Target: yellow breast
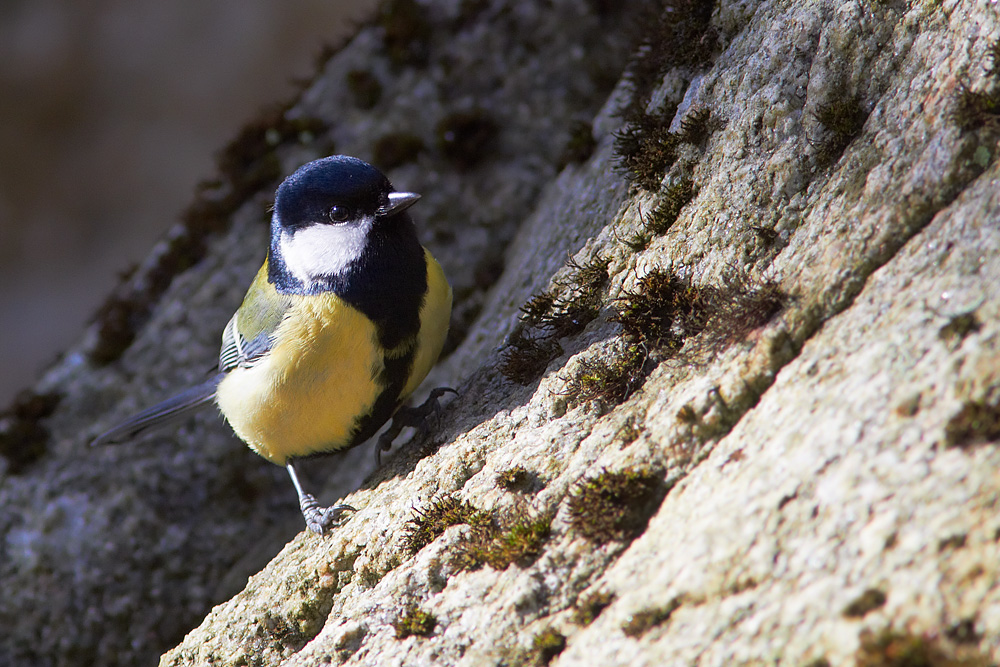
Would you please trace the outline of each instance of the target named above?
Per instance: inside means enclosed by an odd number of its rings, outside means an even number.
[[[373,322],[334,295],[328,294],[296,298],[296,303],[275,333],[275,347],[260,362],[250,368],[236,368],[221,382],[217,390],[217,403],[238,436],[264,458],[282,466],[287,458],[340,449],[349,443],[357,417],[369,411],[381,390],[375,379],[384,366]]]
[[[249,368],[237,367],[219,384],[215,397],[222,412],[238,436],[262,457],[282,466],[288,458],[337,450],[352,445],[358,418],[368,415],[384,388],[379,379],[385,367],[385,357],[397,358],[402,354],[413,354],[410,372],[397,401],[405,400],[418,386],[438,358],[447,333],[452,301],[452,292],[437,261],[426,250],[428,290],[420,310],[420,330],[416,340],[405,341],[399,349],[384,351],[380,346],[375,325],[367,317],[332,293],[292,297],[294,304],[274,333],[275,347],[257,363]]]

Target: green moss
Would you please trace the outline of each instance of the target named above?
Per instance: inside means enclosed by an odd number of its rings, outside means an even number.
[[[631,616],[622,627],[623,632],[628,636],[634,638],[639,638],[650,630],[667,622],[675,611],[681,607],[683,603],[681,597],[675,597],[662,607],[656,607],[643,610]]]
[[[404,639],[411,636],[427,637],[432,634],[437,624],[437,620],[435,616],[421,609],[415,604],[410,603],[393,623],[397,639]]]
[[[435,132],[437,147],[446,158],[462,169],[472,168],[486,156],[499,131],[499,125],[488,112],[482,109],[475,109],[470,111],[456,112],[445,117],[438,122]]]
[[[885,603],[887,599],[886,594],[877,589],[872,588],[866,590],[857,598],[847,605],[843,611],[844,616],[850,618],[862,618],[870,612],[882,607]]]
[[[687,114],[681,121],[681,135],[684,142],[696,145],[700,145],[708,138],[712,124],[711,110],[705,106],[697,109],[690,110]]]
[[[984,127],[994,131],[1000,129],[1000,85],[994,85],[991,92],[973,91],[963,83],[960,87],[956,102],[951,114],[952,121],[964,131],[973,131]]]
[[[596,477],[582,481],[570,495],[568,505],[571,528],[589,541],[600,544],[612,541],[629,541],[644,531],[652,514],[657,510],[669,488],[658,475],[646,471],[626,470],[619,472],[604,471]]]
[[[474,527],[485,527],[491,525],[491,520],[488,514],[479,511],[466,502],[453,495],[446,495],[432,502],[424,508],[414,510],[415,514],[405,525],[403,537],[403,549],[410,554],[415,554],[442,534],[449,527],[462,524],[467,524]]]
[[[983,401],[968,401],[963,404],[961,409],[950,419],[945,427],[945,441],[948,447],[965,448],[986,443],[997,442],[1000,438],[1000,404]]]
[[[556,657],[564,651],[566,646],[566,637],[560,633],[553,629],[549,628],[534,636],[532,641],[531,658],[529,663],[538,667],[543,667],[548,664]]]
[[[515,466],[499,473],[496,478],[497,485],[508,491],[524,491],[534,486],[537,481],[537,476],[522,466]]]
[[[345,79],[347,87],[351,94],[355,105],[361,109],[367,110],[373,108],[380,101],[382,93],[382,86],[376,76],[367,70],[351,70],[346,75]]]
[[[599,314],[603,290],[608,280],[609,259],[595,257],[583,264],[573,259],[568,262],[566,275],[557,284],[567,296],[559,297],[550,289],[535,294],[521,307],[522,321],[509,337],[501,356],[500,370],[507,377],[521,384],[529,384],[539,377],[550,361],[564,353],[557,339],[579,333]]]
[[[624,349],[608,358],[590,358],[582,360],[578,365],[575,375],[569,378],[563,392],[571,405],[579,405],[596,399],[612,406],[624,402],[644,381],[646,374],[645,363],[649,355],[641,345],[627,345]]]
[[[8,461],[8,473],[19,474],[45,454],[50,436],[48,429],[40,422],[52,415],[60,403],[62,395],[57,393],[38,394],[32,391],[21,391],[8,408],[0,413],[0,454]]]
[[[696,193],[689,177],[683,177],[676,183],[669,186],[662,191],[662,195],[657,205],[647,217],[642,219],[644,229],[651,235],[660,236],[666,233],[678,218],[681,211],[694,197]]]
[[[498,571],[503,570],[513,564],[525,568],[537,559],[550,535],[551,527],[551,519],[547,517],[533,518],[519,516],[507,521],[501,521],[477,527],[469,538],[462,543],[456,562],[461,569],[475,570],[485,564]]]
[[[645,107],[653,90],[662,79],[664,73],[673,67],[699,68],[710,62],[719,40],[710,22],[715,5],[714,0],[669,0],[663,4],[661,13],[644,22],[647,27],[646,33],[626,68],[625,77],[631,83],[632,93],[628,110]]]
[[[543,373],[549,362],[561,355],[563,351],[558,342],[547,336],[536,336],[526,332],[524,328],[518,327],[508,339],[507,344],[501,353],[499,369],[502,374],[518,384],[528,385],[535,381]]]
[[[569,270],[567,277],[559,282],[562,286],[571,288],[586,299],[591,299],[598,295],[607,283],[609,276],[608,271],[610,259],[599,256],[595,256],[583,264],[574,258],[569,259],[566,266]]]
[[[958,621],[950,626],[945,632],[946,637],[957,644],[964,645],[974,645],[979,643],[982,638],[982,634],[976,631],[976,619],[970,617]]]
[[[550,290],[544,290],[530,296],[527,302],[520,307],[520,311],[522,315],[522,319],[532,326],[538,326],[542,321],[555,307],[556,301],[556,297]]]
[[[811,142],[817,151],[817,158],[821,164],[828,164],[836,161],[847,147],[861,132],[868,115],[861,98],[851,95],[843,95],[826,104],[819,106],[814,113],[814,117],[825,129],[825,136]]]
[[[746,337],[748,333],[768,323],[780,312],[784,309],[789,299],[778,283],[767,279],[758,283],[745,274],[738,273],[725,279],[722,286],[711,291],[707,295],[706,315],[707,346],[715,348],[731,344]]]
[[[403,547],[409,554],[414,554],[438,537],[450,526],[465,524],[472,528],[450,554],[453,562],[460,570],[475,570],[486,564],[500,571],[512,564],[527,566],[537,558],[549,536],[551,527],[551,518],[542,516],[533,518],[520,514],[494,515],[479,510],[453,496],[444,496],[422,509],[415,510],[415,516],[407,522],[403,540]]]
[[[855,655],[855,664],[859,667],[986,667],[993,664],[989,657],[972,648],[956,648],[949,646],[939,638],[932,635],[923,636],[893,630],[888,628],[878,633],[866,631],[860,635],[860,646]]]
[[[939,339],[948,342],[954,342],[962,340],[970,334],[980,331],[982,325],[978,319],[975,312],[968,312],[950,318],[949,322],[940,329],[938,335]]]
[[[557,338],[572,336],[581,332],[592,321],[596,318],[599,312],[599,303],[579,295],[570,298],[557,300],[550,311],[538,318],[537,327],[548,331],[550,337]]]
[[[561,170],[570,164],[584,162],[589,159],[596,147],[596,141],[593,136],[592,123],[581,121],[572,121],[569,127],[570,136],[559,160],[558,168]]]
[[[637,253],[641,252],[648,248],[651,241],[654,235],[644,230],[624,240],[623,242],[632,252]]]
[[[571,617],[572,622],[581,626],[588,626],[616,599],[616,595],[611,592],[597,592],[589,595],[578,600],[574,611]]]
[[[675,350],[680,348],[684,338],[700,333],[708,319],[707,309],[711,301],[706,291],[693,285],[690,281],[660,270],[654,270],[639,280],[636,291],[627,293],[618,300],[617,311],[609,320],[620,323],[624,335],[630,339],[652,346]]]
[[[966,533],[957,533],[959,534],[952,535],[939,541],[938,546],[938,551],[940,552],[964,548],[966,546],[968,537]]]
[[[617,166],[629,180],[648,191],[658,191],[664,175],[677,158],[682,139],[680,135],[668,130],[677,107],[670,107],[653,113],[641,112],[630,117],[623,128],[615,135],[614,148]]]
[[[417,136],[402,132],[388,134],[378,139],[373,148],[373,158],[375,165],[385,170],[390,170],[416,160],[418,156],[425,148],[423,141]]]

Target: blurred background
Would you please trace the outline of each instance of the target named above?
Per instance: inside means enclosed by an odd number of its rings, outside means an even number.
[[[335,45],[375,8],[376,0],[122,0],[3,0],[0,4],[0,409],[81,333],[81,329],[116,282],[118,273],[142,257],[191,200],[195,183],[213,175],[213,154],[262,108],[287,99],[296,91],[292,79],[310,76],[315,58],[325,43]]]

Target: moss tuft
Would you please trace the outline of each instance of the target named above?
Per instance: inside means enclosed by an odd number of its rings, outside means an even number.
[[[650,630],[667,622],[675,611],[681,607],[684,601],[679,596],[672,599],[664,606],[651,608],[638,612],[630,617],[622,627],[623,632],[628,636],[634,638],[639,638]]]
[[[661,236],[667,232],[677,219],[682,209],[693,199],[696,194],[690,178],[683,177],[676,183],[664,189],[660,200],[657,205],[647,218],[642,218],[643,229],[651,235]]]
[[[410,603],[402,612],[392,624],[395,630],[397,639],[404,639],[411,636],[425,637],[432,635],[437,623],[436,617],[430,613],[420,609],[415,603]]]
[[[652,346],[675,350],[679,349],[685,337],[698,334],[704,329],[708,316],[709,297],[706,291],[695,286],[689,281],[660,270],[654,270],[639,280],[637,291],[625,293],[625,297],[618,299],[618,312],[609,319],[622,325],[623,333],[627,338]]]
[[[549,362],[561,355],[563,351],[558,342],[547,336],[535,336],[525,331],[524,327],[519,327],[512,333],[507,342],[507,346],[502,350],[499,370],[503,375],[519,384],[528,385],[535,381],[544,371]]]
[[[471,530],[450,554],[453,562],[459,570],[474,570],[486,565],[501,571],[513,563],[523,567],[531,564],[539,556],[551,530],[551,518],[546,516],[533,518],[517,514],[493,515],[476,509],[452,495],[441,498],[421,510],[415,510],[415,516],[408,521],[403,538],[403,547],[409,554],[414,554],[438,537],[449,527],[462,524],[470,525]]]
[[[745,274],[738,273],[725,279],[722,286],[711,291],[708,297],[706,331],[707,329],[709,347],[719,347],[729,345],[745,338],[748,333],[768,323],[780,312],[784,309],[789,299],[778,283],[771,280],[755,281]]]
[[[406,523],[403,536],[403,549],[410,554],[415,554],[442,534],[449,527],[462,524],[467,524],[474,527],[487,526],[491,524],[489,515],[476,509],[466,502],[453,495],[447,495],[434,501],[422,509],[414,509],[415,516]]]
[[[586,298],[591,300],[606,285],[609,277],[608,270],[610,263],[610,259],[599,256],[595,256],[585,263],[581,263],[574,258],[568,260],[566,266],[569,270],[567,278],[560,281],[561,285],[572,288]]]
[[[976,445],[1000,441],[1000,404],[983,401],[969,401],[964,403],[961,409],[950,419],[945,427],[945,439],[947,446],[952,447],[966,448]]]
[[[821,164],[829,164],[836,161],[852,141],[860,134],[869,114],[860,98],[852,95],[845,95],[817,108],[813,115],[826,131],[825,136],[816,141],[811,142],[817,150],[817,158]]]
[[[532,326],[536,326],[555,308],[556,302],[556,297],[550,290],[545,290],[532,295],[519,309],[524,320]]]
[[[556,657],[564,651],[566,646],[566,637],[560,633],[553,629],[549,628],[534,636],[532,641],[531,658],[529,664],[539,667],[543,667],[547,665]]]
[[[608,405],[618,405],[628,399],[634,391],[640,387],[646,376],[647,351],[639,345],[628,345],[621,351],[606,359],[594,358],[583,359],[579,364],[575,375],[569,379],[563,392],[567,396],[571,405],[578,405],[598,399]]]
[[[684,142],[700,146],[709,136],[712,123],[711,109],[705,107],[701,107],[690,111],[681,121],[681,134]]]
[[[547,517],[536,518],[518,517],[508,523],[497,522],[477,527],[469,538],[463,542],[456,560],[461,569],[475,570],[485,564],[498,571],[504,570],[512,564],[522,567],[527,567],[537,559],[550,535],[551,527],[551,519]]]
[[[971,648],[954,648],[935,636],[924,636],[892,630],[888,628],[878,633],[863,631],[860,637],[860,646],[855,655],[855,664],[859,667],[986,667],[993,664],[989,657]]]
[[[677,107],[672,106],[653,113],[640,112],[630,117],[622,129],[615,134],[614,148],[618,167],[628,179],[647,191],[658,191],[664,175],[677,159],[682,140],[681,135],[668,131]]]
[[[596,142],[594,138],[592,124],[584,121],[572,121],[569,127],[570,136],[559,160],[558,167],[560,171],[570,164],[584,162],[589,159],[596,147]]]
[[[882,607],[886,602],[887,598],[884,592],[877,589],[872,588],[866,590],[857,598],[848,604],[843,611],[843,615],[848,618],[862,618],[870,612]]]
[[[593,593],[578,600],[571,618],[572,622],[581,626],[588,626],[616,599],[616,595],[612,592],[605,591]]]
[[[556,339],[580,333],[598,314],[601,304],[601,296],[608,279],[609,259],[595,257],[584,264],[572,259],[567,263],[568,273],[556,284],[566,293],[566,297],[557,297],[553,291],[547,290],[532,295],[521,308],[521,322],[511,334],[501,355],[500,371],[507,377],[521,384],[529,384],[539,377],[550,361],[564,352]]]
[[[632,97],[629,103],[629,109],[644,108],[650,95],[667,70],[673,67],[697,68],[709,63],[719,40],[710,22],[715,5],[714,0],[669,0],[663,5],[662,13],[647,23],[647,31],[641,45],[636,51],[626,68],[625,76],[632,86]]]
[[[962,340],[972,333],[980,331],[982,325],[974,311],[953,316],[939,331],[938,336],[940,340],[948,342],[956,342]]]
[[[537,475],[530,472],[522,466],[515,466],[497,474],[496,481],[497,485],[508,491],[524,491],[529,489],[534,486],[537,481]]]
[[[8,461],[8,473],[18,474],[24,471],[28,466],[42,457],[47,450],[50,433],[40,422],[53,414],[61,401],[62,395],[57,393],[38,394],[32,391],[22,391],[16,397],[11,405],[0,414],[0,454]]]
[[[589,541],[599,544],[615,541],[630,541],[644,531],[652,514],[656,511],[670,487],[657,475],[646,471],[626,470],[621,472],[603,472],[596,477],[581,482],[569,497],[568,508],[572,528]]]

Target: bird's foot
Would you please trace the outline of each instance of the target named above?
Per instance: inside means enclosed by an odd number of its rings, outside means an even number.
[[[344,504],[338,504],[330,507],[322,508],[312,494],[303,494],[300,498],[300,506],[308,529],[314,533],[322,535],[337,524],[345,513],[357,511],[354,507]]]
[[[405,427],[418,427],[418,437],[425,435],[428,429],[428,421],[441,410],[439,399],[447,393],[459,394],[456,390],[449,387],[439,387],[432,390],[425,402],[416,407],[401,406],[395,413],[390,426],[378,439],[376,449],[376,463],[380,465],[381,452],[391,450],[393,441]]]

